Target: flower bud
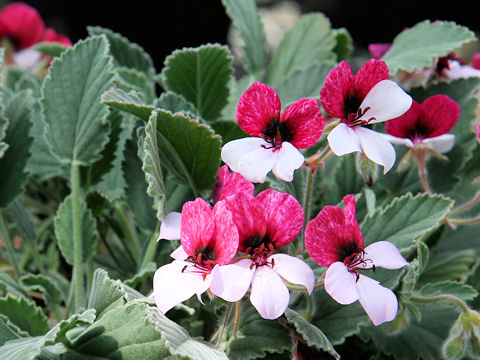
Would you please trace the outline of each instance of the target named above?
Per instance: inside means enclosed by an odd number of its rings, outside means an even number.
[[[377,178],[377,164],[373,162],[369,159],[361,152],[357,154],[355,163],[357,171],[363,179],[367,186],[371,187]]]
[[[463,358],[466,350],[466,338],[465,333],[461,332],[449,337],[444,344],[442,348],[443,357],[450,360],[461,359]]]

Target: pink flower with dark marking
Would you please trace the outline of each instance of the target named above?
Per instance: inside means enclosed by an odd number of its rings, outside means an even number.
[[[413,100],[394,82],[389,79],[389,70],[384,62],[372,59],[368,62],[354,75],[350,66],[347,62],[343,61],[327,75],[325,85],[319,94],[322,106],[330,116],[340,119],[340,123],[328,134],[328,142],[333,152],[339,156],[358,151],[364,153],[370,160],[383,166],[385,173],[390,170],[394,163],[396,157],[394,147],[379,134],[363,126],[370,124],[381,122],[400,116],[408,110]]]
[[[347,195],[344,199],[344,209],[334,206],[327,206],[321,210],[317,217],[308,223],[305,232],[305,244],[307,252],[316,263],[322,266],[328,267],[325,276],[325,289],[332,298],[341,304],[350,304],[358,300],[374,324],[379,325],[384,322],[393,320],[397,314],[398,302],[396,296],[390,289],[381,286],[379,282],[359,273],[359,270],[374,269],[380,267],[387,269],[399,269],[409,264],[391,242],[379,241],[365,247],[363,237],[355,215],[355,199],[353,195]]]
[[[298,149],[307,148],[315,144],[322,134],[324,122],[317,100],[303,98],[296,101],[281,114],[281,102],[275,90],[268,86],[259,82],[254,82],[240,98],[237,109],[237,121],[240,128],[252,137],[235,140],[224,145],[221,154],[222,159],[232,170],[240,173],[248,180],[254,182],[264,182],[267,174],[271,169],[276,176],[285,181],[292,181],[294,170],[298,169],[304,162],[304,156]]]
[[[302,229],[304,217],[301,205],[292,195],[272,190],[267,190],[262,192],[255,197],[249,194],[240,193],[225,200],[231,212],[239,233],[239,251],[245,253],[245,257],[241,257],[229,265],[219,267],[217,272],[218,280],[210,288],[213,293],[227,301],[234,302],[240,300],[251,286],[250,299],[252,304],[263,318],[274,319],[282,315],[288,306],[290,295],[284,281],[305,286],[309,293],[313,290],[314,282],[314,274],[310,267],[301,259],[281,253],[275,254],[275,250],[287,245],[295,239]]]
[[[212,198],[215,203],[235,194],[239,192],[244,192],[253,195],[254,191],[254,185],[245,179],[241,174],[233,172],[229,172],[227,164],[221,167],[220,167],[217,173],[214,187],[212,191]],[[177,212],[169,212],[164,218],[161,225],[158,240],[162,239],[171,240],[179,240],[180,238],[181,213]]]
[[[372,43],[368,45],[368,49],[372,57],[373,58],[379,60],[383,55],[389,51],[393,44],[389,43]]]
[[[153,293],[155,301],[160,310],[164,313],[179,303],[190,298],[195,293],[201,302],[201,294],[214,284],[216,280],[216,272],[219,266],[229,264],[237,252],[238,244],[238,232],[224,201],[217,202],[213,208],[201,198],[183,204],[181,219],[181,247],[171,255],[176,259],[171,263],[160,267],[155,273],[153,283]]]
[[[72,44],[71,40],[65,35],[61,34],[58,34],[55,30],[51,28],[47,28],[45,31],[42,41],[49,42],[55,42],[65,46],[71,46]]]
[[[444,153],[450,151],[454,145],[455,135],[451,134],[447,134],[456,124],[460,115],[460,107],[457,102],[444,95],[435,95],[425,100],[421,105],[414,101],[409,111],[397,118],[387,121],[385,125],[387,133],[392,136],[385,136],[391,143],[403,144],[411,148],[421,146],[426,147],[438,153]]]
[[[15,51],[25,49],[41,41],[43,37],[45,28],[43,21],[38,12],[33,8],[23,3],[17,2],[19,3],[12,3],[4,7],[0,12],[0,37],[3,41],[6,37],[10,42]]]

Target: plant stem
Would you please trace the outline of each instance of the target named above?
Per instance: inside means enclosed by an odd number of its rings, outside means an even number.
[[[85,305],[85,293],[83,259],[83,242],[81,228],[80,197],[80,172],[79,165],[74,161],[72,163],[71,172],[72,212],[74,255],[73,271],[72,280],[72,285],[74,288],[74,310],[77,314]]]
[[[124,208],[121,204],[117,202],[114,207],[115,208],[115,212],[124,232],[126,241],[125,244],[128,250],[133,256],[137,263],[140,260],[141,256],[140,248],[138,244],[138,240],[132,228],[131,223],[125,214]]]
[[[138,270],[140,270],[145,267],[148,263],[152,261],[156,251],[158,234],[155,232],[152,237],[149,241],[149,243],[144,255],[142,261]]]
[[[455,219],[447,218],[448,223],[463,225],[471,224],[480,222],[480,217],[476,217],[478,218],[462,219]]]
[[[239,326],[240,314],[240,310],[241,302],[240,300],[235,303],[235,316],[234,321],[233,336],[235,340],[237,337],[237,333]]]
[[[466,203],[451,211],[450,210],[449,216],[454,215],[463,211],[471,207],[477,203],[479,200],[480,202],[480,192],[477,192],[473,199]]]
[[[421,179],[424,188],[427,193],[430,194],[431,190],[427,180],[426,174],[425,159],[425,152],[422,150],[418,151],[416,151],[415,154],[418,160]]]
[[[7,249],[7,253],[9,260],[13,267],[14,273],[16,279],[19,279],[20,275],[20,271],[17,263],[15,257],[13,245],[10,238],[6,227],[4,221],[2,212],[0,210],[0,234],[2,237],[4,241],[6,249]]]
[[[305,197],[304,204],[304,223],[299,241],[297,247],[297,254],[302,254],[304,249],[304,232],[307,224],[310,218],[310,212],[311,198],[312,196],[314,179],[316,171],[311,169],[310,168],[309,174],[307,180],[307,184]]]
[[[219,328],[212,337],[211,342],[215,342],[215,346],[218,347],[220,346],[223,336],[223,334],[225,330],[231,314],[234,304],[232,303],[228,303],[222,322]]]
[[[459,306],[464,313],[466,313],[470,312],[470,310],[466,304],[459,298],[455,296],[451,295],[443,294],[444,295],[439,295],[428,297],[415,296],[411,296],[411,300],[419,302],[428,303],[430,302],[443,301],[451,302]]]

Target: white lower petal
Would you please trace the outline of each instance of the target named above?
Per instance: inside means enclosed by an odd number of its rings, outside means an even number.
[[[279,178],[285,181],[289,182],[293,180],[293,175],[295,170],[299,168],[304,162],[304,155],[289,142],[283,142],[281,148],[277,152],[277,159],[272,169],[274,174]]]
[[[28,70],[33,70],[40,62],[42,58],[42,54],[39,52],[29,48],[19,51],[14,54],[13,58],[16,64],[22,68]]]
[[[189,262],[175,260],[171,263],[161,267],[154,273],[153,288],[153,294],[157,307],[164,313],[166,312],[176,305],[188,299],[193,295],[201,291],[205,286],[202,274],[197,272],[192,272],[193,268]]]
[[[397,313],[398,307],[398,301],[394,293],[389,289],[380,285],[380,283],[364,275],[360,275],[357,284],[357,289],[359,296],[359,300],[362,306],[373,323],[377,326],[387,321],[390,321],[394,319]]]
[[[358,300],[358,296],[356,282],[356,274],[349,272],[343,262],[336,262],[331,264],[327,270],[324,284],[326,292],[336,301],[344,305],[350,304]]]
[[[177,212],[169,212],[164,218],[160,227],[160,233],[157,241],[161,239],[172,240],[180,240],[181,213]]]
[[[386,174],[393,166],[395,162],[396,156],[395,150],[392,144],[385,139],[381,134],[366,128],[358,126],[355,130],[361,144],[362,150],[367,157],[374,162],[384,167],[383,173]]]
[[[447,68],[443,69],[443,74],[447,77],[451,79],[459,79],[461,78],[466,79],[472,77],[480,77],[480,70],[479,70],[467,65],[463,65],[459,62],[454,60],[450,60],[448,70]]]
[[[455,143],[455,135],[453,134],[445,134],[440,136],[431,138],[424,139],[421,143],[427,144],[430,148],[439,153],[445,153],[450,151],[453,147]]]
[[[331,149],[337,156],[341,156],[352,152],[361,151],[360,143],[355,131],[344,123],[340,123],[331,131],[327,138]]]
[[[283,254],[275,254],[271,256],[270,255],[269,260],[273,260],[274,264],[273,269],[281,276],[290,283],[302,285],[306,287],[309,293],[312,293],[315,281],[315,276],[313,271],[310,266],[300,259],[289,255]]]
[[[373,123],[381,122],[398,117],[405,113],[411,107],[412,99],[398,84],[390,80],[383,80],[376,84],[369,92],[364,99],[360,107],[363,110],[369,108],[362,117],[357,120],[364,120]]]
[[[408,138],[401,138],[389,135],[389,134],[380,133],[386,140],[393,144],[399,144],[404,145],[410,148],[412,148],[414,145],[412,141]]]
[[[182,246],[180,246],[169,255],[176,260],[185,260],[188,258],[188,254],[187,254]]]
[[[201,295],[210,287],[212,282],[216,275],[216,273],[219,267],[220,266],[216,265],[215,266],[211,271],[208,275],[207,273],[204,279],[202,274],[203,281],[202,284],[197,287],[196,292],[197,298],[203,305],[204,303],[202,300]]]
[[[289,292],[283,281],[277,273],[269,266],[265,265],[257,268],[253,277],[251,291],[250,300],[252,304],[263,318],[272,320],[277,318],[284,313],[288,305],[290,297]]]
[[[398,269],[410,265],[401,254],[395,245],[389,242],[385,241],[378,241],[368,246],[364,249],[365,251],[364,259],[369,259],[373,262],[367,261],[367,265],[371,265],[372,263],[377,267],[388,269]],[[372,266],[367,267],[371,268]]]
[[[223,146],[221,153],[222,160],[229,166],[231,170],[239,173],[250,182],[264,182],[267,174],[273,167],[278,157],[277,152],[273,152],[272,149],[265,149],[272,145],[260,138],[250,137],[236,140],[229,142]]]
[[[250,287],[255,270],[254,266],[251,270],[252,259],[243,259],[235,263],[223,266],[219,266],[216,272],[213,280],[211,284],[210,289],[214,294],[229,302],[235,302],[241,299],[246,293]]]

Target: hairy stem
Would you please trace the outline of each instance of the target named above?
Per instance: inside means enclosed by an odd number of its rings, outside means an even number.
[[[307,184],[304,205],[304,223],[299,241],[297,247],[297,253],[302,255],[304,248],[304,232],[307,224],[310,218],[310,212],[311,198],[312,196],[314,179],[316,171],[310,171],[307,180]]]
[[[461,299],[457,297],[452,295],[443,294],[441,295],[432,296],[428,297],[416,296],[411,296],[411,300],[419,302],[428,303],[432,302],[445,301],[453,303],[459,307],[462,311],[462,312],[466,313],[470,312],[470,310],[466,304]]]
[[[425,165],[425,155],[424,151],[420,150],[421,151],[416,151],[415,154],[418,160],[419,164],[419,169],[422,183],[425,190],[429,195],[431,192],[431,190],[427,180],[427,173]]]
[[[84,267],[83,260],[83,243],[81,227],[80,196],[80,171],[79,166],[74,160],[71,169],[72,210],[74,257],[73,268],[72,285],[74,289],[74,310],[77,314],[85,305]]]
[[[15,257],[13,245],[12,240],[9,235],[3,219],[3,215],[0,211],[0,234],[4,241],[7,252],[7,255],[11,264],[13,267],[14,275],[17,280],[20,276],[20,271],[17,263]]]

